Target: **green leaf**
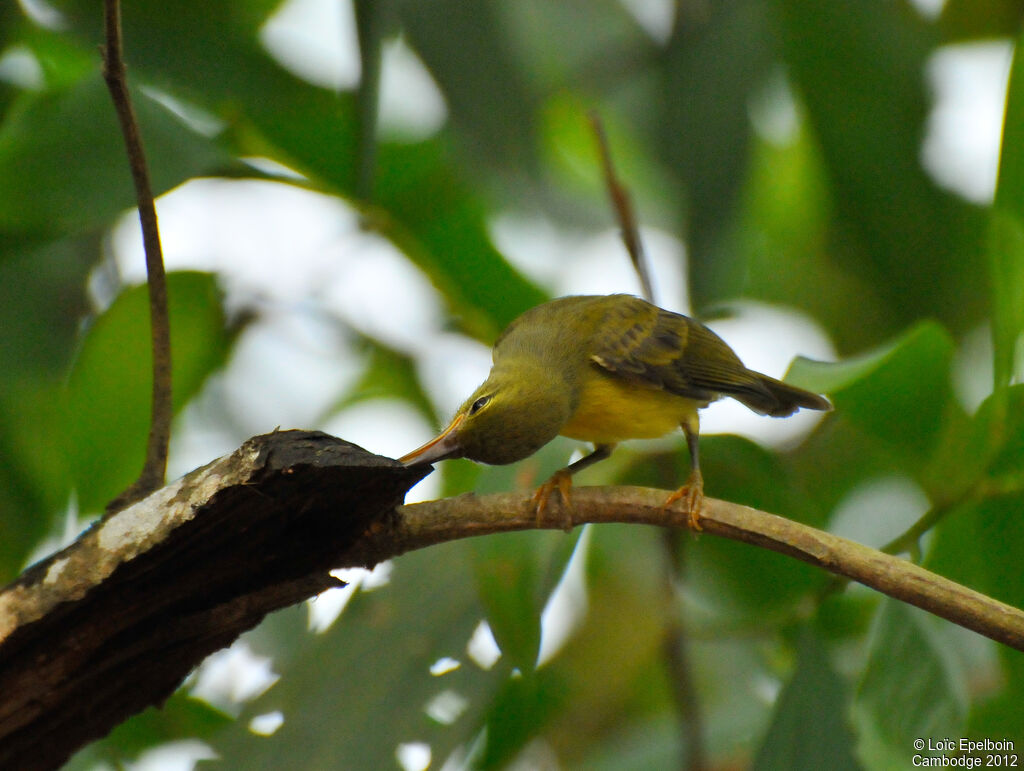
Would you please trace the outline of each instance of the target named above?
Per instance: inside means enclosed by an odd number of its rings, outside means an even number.
[[[722,435],[702,438],[701,462],[706,481],[712,483],[714,496],[768,511],[777,512],[795,520],[817,525],[824,523],[826,512],[817,509],[812,503],[798,478],[793,477],[784,457],[772,452],[749,440],[739,437]],[[688,467],[688,454],[681,448],[677,456],[677,481],[685,479],[683,473]]]
[[[522,532],[505,534],[474,539],[470,544],[474,559],[474,571],[481,600],[487,612],[487,619],[499,648],[522,673],[530,673],[536,665],[541,639],[540,615],[546,598],[541,590],[544,568],[537,554],[548,554],[553,543],[552,534],[535,532]]]
[[[985,223],[980,211],[936,187],[920,164],[920,144],[929,108],[923,71],[936,42],[936,32],[910,5],[877,1],[846,3],[811,0],[780,0],[776,16],[786,67],[818,143],[833,193],[834,207],[829,257],[881,297],[890,329],[897,329],[921,318],[937,318],[956,330],[974,322],[984,310],[986,297],[985,275],[968,255],[979,253]]]
[[[979,408],[975,421],[976,435],[969,452],[976,453],[985,460],[988,475],[995,481],[1007,484],[1016,481],[1018,485],[1010,485],[1009,490],[1019,489],[1024,480],[1024,383],[1008,387],[1002,394],[993,394]],[[1003,490],[997,485],[990,494],[997,495]]]
[[[62,233],[111,222],[120,213],[136,203],[126,152],[110,97],[98,73],[65,90],[54,92],[23,92],[0,124],[0,232],[39,234]],[[187,127],[179,118],[138,89],[131,90],[145,150],[155,196],[191,177],[230,165],[230,159],[205,138]]]
[[[993,697],[975,700],[968,724],[968,734],[976,739],[989,738],[1009,739],[1018,750],[1024,745],[1024,701],[1019,697],[1024,690],[1024,659],[1019,652],[1000,645],[997,652],[1002,671],[1002,681],[999,692]]]
[[[365,400],[394,397],[408,402],[429,420],[436,421],[437,417],[433,406],[416,375],[414,360],[410,356],[383,343],[365,336],[360,336],[360,342],[366,362],[365,368],[358,382],[330,411],[339,411],[351,405]]]
[[[503,328],[522,312],[549,299],[546,294],[512,267],[495,248],[486,230],[484,203],[452,168],[453,160],[445,150],[443,140],[434,139],[412,145],[387,144],[380,147],[378,175],[375,191],[377,203],[393,217],[393,229],[386,232],[431,279],[444,295],[453,311],[461,316],[462,325],[476,336],[491,342]]]
[[[0,435],[0,523],[0,581],[17,573],[30,551],[51,528],[53,518],[68,505],[71,487],[65,458],[61,384],[78,335],[78,320],[85,311],[85,294],[82,287],[97,250],[96,238],[90,236],[52,241],[43,248],[25,250],[0,245]]]
[[[867,768],[905,768],[915,751],[914,739],[962,735],[967,713],[968,698],[965,679],[950,633],[950,625],[920,610],[894,600],[885,599],[877,617],[867,666],[854,703],[853,716],[859,739],[857,755]]]
[[[97,52],[94,47],[81,45],[66,35],[31,24],[26,26],[23,42],[32,52],[43,71],[46,87],[51,90],[59,90],[76,84],[96,70],[97,64]]]
[[[1024,138],[1024,57],[1015,53],[1011,67],[1006,102],[999,167],[999,175],[996,193],[996,205],[1002,207],[1007,207],[1019,215],[1024,215],[1024,190],[1021,186],[1024,181],[1024,150],[1021,146],[1021,142]]]
[[[943,4],[939,24],[945,42],[972,42],[1017,36],[1020,32],[1019,5],[1013,0],[948,0]]]
[[[371,591],[358,591],[334,626],[321,635],[302,634],[299,643],[291,646],[290,660],[274,664],[282,679],[245,709],[239,720],[213,743],[228,767],[251,769],[317,768],[387,769],[396,767],[395,750],[402,742],[427,742],[438,765],[454,749],[477,734],[483,710],[509,673],[502,663],[484,672],[466,656],[466,644],[483,614],[475,595],[473,577],[465,542],[455,542],[406,555],[395,562],[389,585]],[[270,737],[255,736],[246,729],[252,716],[280,710],[285,723]],[[443,674],[431,675],[429,667],[442,657],[451,657],[461,665]],[[438,709],[438,696],[457,708],[448,713]]]
[[[473,566],[481,601],[493,634],[503,653],[524,673],[530,673],[536,665],[541,636],[540,616],[546,604],[579,544],[582,528],[576,528],[569,534],[546,531],[532,531],[502,534],[471,539],[466,545],[473,557]],[[483,494],[535,488],[557,470],[565,466],[570,454],[570,441],[562,439],[550,443],[528,459],[514,465],[494,467],[475,465],[474,473],[461,480],[466,484],[456,489],[458,493],[468,490]],[[448,462],[445,466],[446,484],[453,473],[458,474],[458,465]]]
[[[185,690],[179,690],[158,708],[150,708],[116,727],[109,735],[100,741],[92,744],[73,756],[64,771],[92,771],[99,763],[122,764],[159,744],[177,740],[192,739],[207,740],[220,731],[234,723],[234,719],[204,702],[190,697]]]
[[[63,395],[60,388],[51,382],[25,381],[14,387],[5,387],[0,405],[0,452],[6,461],[0,465],[0,539],[0,584],[15,576],[25,564],[27,556],[51,527],[56,515],[62,515],[69,502],[71,487],[71,474],[63,448],[64,428],[60,407]]]
[[[96,511],[131,482],[142,468],[150,419],[151,379],[151,346],[147,287],[143,285],[125,290],[106,311],[95,320],[84,339],[67,383],[67,437],[69,445],[69,465],[73,470],[80,507],[86,512]],[[223,364],[230,341],[215,277],[193,271],[167,274],[173,369],[172,383],[174,408],[177,412],[197,392],[207,376]]]
[[[541,614],[554,588],[561,577],[579,541],[582,528],[576,528],[571,534],[531,531],[496,535],[474,539],[468,544],[474,556],[474,570],[481,599],[493,634],[502,651],[521,672],[528,673],[536,666],[541,640]]]
[[[566,765],[573,768],[572,758],[589,751],[601,736],[620,727],[625,716],[664,708],[669,702],[663,684],[660,664],[663,658],[668,599],[665,584],[663,543],[657,530],[610,525],[592,528],[586,565],[587,597],[580,628],[567,639],[562,649],[533,674],[524,675],[521,682],[509,682],[488,712],[486,757],[489,767],[501,767],[537,737],[543,737],[567,751],[560,754]]]
[[[567,695],[563,687],[552,678],[539,673],[533,673],[508,679],[492,704],[486,723],[486,745],[474,767],[481,769],[505,769],[522,749],[562,707]]]
[[[687,544],[687,589],[722,615],[739,613],[759,618],[776,617],[823,583],[825,575],[807,565],[767,550],[753,548],[735,541],[714,538],[701,540],[698,546]],[[798,478],[792,475],[782,459],[746,439],[732,436],[712,436],[701,439],[701,457],[707,495],[754,507],[811,524],[823,524],[826,512],[814,506]],[[685,447],[676,453],[662,456],[644,456],[621,481],[628,484],[653,485],[673,489],[685,481],[689,468],[689,458]]]
[[[702,309],[713,301],[737,294],[745,267],[736,252],[724,247],[723,236],[736,219],[742,185],[749,173],[750,135],[749,107],[753,92],[763,84],[770,70],[773,36],[766,33],[772,22],[769,6],[754,0],[728,3],[712,3],[692,19],[679,19],[660,59],[663,65],[659,74],[663,90],[655,123],[653,144],[661,153],[666,166],[673,169],[687,188],[689,275],[694,306]]]
[[[809,129],[801,124],[792,139],[784,143],[760,138],[754,144],[751,174],[746,186],[745,201],[736,230],[725,246],[731,253],[724,258],[735,263],[730,283],[735,287],[734,293],[801,309],[820,322],[827,330],[841,352],[862,349],[892,334],[893,320],[876,287],[837,263],[828,242],[833,207],[832,194],[820,150]],[[762,111],[778,110],[779,88],[770,89],[760,97]]]
[[[988,252],[991,294],[995,384],[1001,386],[1009,382],[1015,370],[1018,342],[1024,327],[1024,148],[1024,56],[1019,47],[1014,55],[1007,98],[998,181],[994,206],[990,214]]]
[[[834,364],[797,359],[787,375],[787,381],[833,397],[837,415],[879,438],[918,462],[924,461],[934,449],[941,432],[951,400],[949,373],[954,344],[947,332],[935,322],[925,321],[917,324],[899,338],[876,349]]]
[[[936,347],[938,338],[949,338],[941,326],[931,322],[921,322],[899,337],[870,351],[834,363],[817,361],[801,357],[795,359],[786,375],[786,381],[817,392],[828,393],[840,392],[875,374],[887,364],[919,346],[930,348]],[[947,348],[952,345],[944,343]]]
[[[1021,556],[1024,552],[1024,524],[1020,515],[1024,502],[1021,479],[1024,462],[1024,434],[1021,424],[1020,392],[1024,386],[1014,386],[1010,393],[1015,392],[1013,440],[996,459],[995,468],[1002,469],[1004,463],[1013,467],[1017,491],[1011,494],[997,495],[953,509],[934,529],[934,536],[924,564],[928,569],[1019,608],[1024,607],[1024,580],[1020,568]],[[974,700],[970,720],[970,736],[978,738],[1010,738],[1024,747],[1024,706],[1020,697],[1024,689],[1024,661],[1020,652],[998,645],[996,665],[988,674],[996,691]]]
[[[770,451],[746,439],[728,435],[701,437],[701,461],[707,495],[764,510],[821,528],[826,525],[828,514],[849,482],[830,468],[834,465],[846,472],[854,471],[848,452],[856,459],[861,448],[841,441],[827,441],[824,448],[806,448],[806,462],[793,463],[791,458]],[[768,550],[753,548],[735,541],[713,538],[700,540],[699,545],[686,544],[687,588],[702,603],[724,617],[741,617],[754,624],[783,618],[828,580],[821,571]],[[683,445],[674,453],[636,454],[626,471],[613,478],[615,483],[676,489],[689,473],[689,454]]]
[[[1024,500],[1024,492],[1018,491],[1013,494],[990,498],[955,509],[934,529],[935,539],[928,553],[925,564],[929,569],[1016,607],[1024,607],[1024,577],[1020,570],[1020,556],[1024,551],[1024,527],[1020,513]]]
[[[833,669],[822,643],[810,633],[805,633],[800,640],[797,668],[779,696],[771,725],[754,763],[753,769],[791,769],[820,769],[824,765],[831,769],[856,769],[860,767],[852,753],[854,738],[845,718],[849,690],[846,683]]]
[[[266,83],[266,69],[280,70],[260,45],[258,31],[269,15],[280,3],[276,0],[227,0],[213,4],[195,0],[180,0],[175,4],[176,14],[168,14],[165,6],[155,0],[141,0],[122,4],[123,35],[126,61],[130,78],[139,75],[161,85],[173,84],[179,95],[205,95],[215,103],[224,101],[231,103],[245,95],[258,94],[262,80]],[[95,50],[103,38],[103,13],[92,0],[58,0],[57,5],[68,25],[89,49]]]
[[[532,114],[535,101],[513,55],[503,3],[493,1],[467,4],[459,0],[440,0],[427,4],[414,0],[395,3],[405,30],[411,43],[441,88],[451,109],[456,127],[466,135],[468,145],[475,150],[482,161],[497,159],[513,168],[529,169],[535,164],[532,134],[528,129],[535,121]]]
[[[99,238],[96,234],[53,240],[38,248],[19,248],[0,235],[0,331],[0,383],[16,382],[20,379],[38,377],[52,378],[63,376],[77,337],[79,320],[88,313],[84,284],[100,252]]]

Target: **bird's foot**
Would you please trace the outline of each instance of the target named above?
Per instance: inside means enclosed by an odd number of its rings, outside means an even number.
[[[663,508],[667,509],[680,500],[685,500],[688,519],[688,525],[691,531],[698,532],[703,530],[700,521],[700,513],[704,499],[702,474],[698,471],[693,471],[686,484],[671,494],[663,504]]]
[[[570,492],[572,485],[572,474],[565,468],[555,473],[535,491],[532,500],[535,508],[536,524],[539,528],[550,522],[546,515],[549,501],[552,494],[557,490],[560,498],[560,516],[557,525],[567,532],[573,529],[572,514],[573,510]]]

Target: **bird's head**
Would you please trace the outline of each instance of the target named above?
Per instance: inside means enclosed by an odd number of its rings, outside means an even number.
[[[487,380],[479,386],[458,410],[448,427],[434,439],[400,459],[406,466],[430,463],[449,458],[465,457],[478,462],[497,465],[512,463],[530,456],[555,437],[570,417],[573,399],[572,390],[547,371],[521,363],[510,362],[492,370]]]

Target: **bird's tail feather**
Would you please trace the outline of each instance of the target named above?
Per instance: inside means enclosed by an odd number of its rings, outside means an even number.
[[[764,375],[757,373],[759,384],[762,388],[752,389],[731,395],[749,408],[758,413],[774,417],[787,417],[801,408],[825,411],[832,411],[832,404],[824,397]]]

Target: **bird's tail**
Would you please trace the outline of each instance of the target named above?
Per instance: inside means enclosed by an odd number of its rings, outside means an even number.
[[[749,408],[758,413],[774,417],[787,417],[801,408],[825,411],[833,410],[832,404],[822,396],[791,385],[759,373],[751,373],[756,375],[760,388],[747,390],[741,393],[731,394]]]

